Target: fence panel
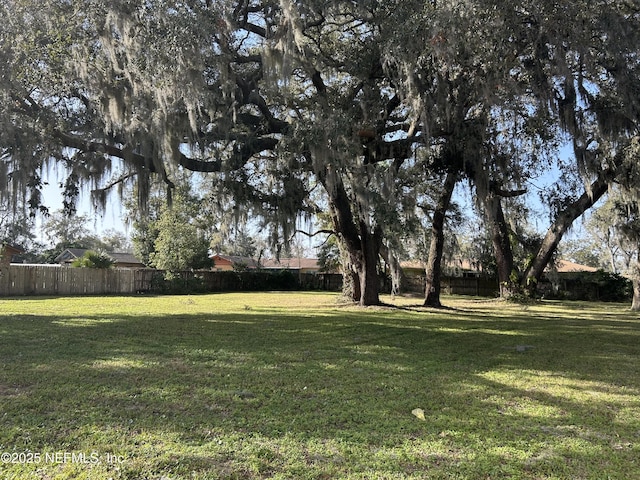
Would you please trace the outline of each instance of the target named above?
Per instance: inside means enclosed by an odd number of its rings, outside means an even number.
[[[492,297],[497,296],[499,292],[498,283],[495,279],[479,277],[446,277],[443,281],[443,290],[451,294],[475,296]]]
[[[139,280],[138,270],[120,268],[110,269],[99,269],[73,268],[56,265],[32,265],[12,264],[4,272],[4,276],[0,280],[0,295],[10,296],[33,295],[47,295],[120,294],[131,294],[144,288],[138,288],[138,284],[144,282]]]

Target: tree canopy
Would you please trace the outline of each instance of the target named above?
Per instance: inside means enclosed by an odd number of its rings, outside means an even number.
[[[633,2],[520,2],[511,6],[493,0],[356,2],[275,0],[84,2],[13,0],[0,5],[4,21],[0,28],[0,58],[6,66],[1,74],[0,195],[16,205],[21,201],[35,211],[42,207],[42,175],[54,163],[66,171],[64,207],[71,213],[81,185],[90,185],[96,206],[104,206],[106,192],[135,182],[140,205],[145,206],[153,179],[160,179],[171,193],[179,169],[208,173],[213,189],[227,208],[263,219],[273,241],[291,236],[300,218],[327,211],[354,299],[363,304],[378,303],[377,265],[381,249],[414,221],[426,186],[435,181],[445,188],[428,192],[433,201],[433,266],[440,263],[443,224],[450,209],[451,190],[465,178],[473,187],[492,239],[501,281],[534,286],[569,225],[636,164],[627,147],[637,135],[640,82],[638,73],[639,7]],[[515,268],[511,229],[504,214],[504,200],[527,192],[527,183],[555,161],[556,146],[569,140],[576,162],[557,165],[582,180],[583,192],[555,196],[550,228],[528,265]]]

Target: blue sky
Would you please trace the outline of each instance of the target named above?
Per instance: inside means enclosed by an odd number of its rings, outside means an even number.
[[[109,196],[105,212],[101,215],[92,209],[89,190],[83,189],[78,200],[78,214],[83,215],[93,220],[86,226],[99,236],[107,230],[113,229],[127,234],[127,229],[125,224],[122,219],[125,212],[115,193]],[[62,190],[59,186],[59,180],[54,172],[48,172],[46,181],[49,183],[43,189],[43,198],[45,206],[52,212],[62,209],[63,205],[62,200]],[[41,235],[40,227],[42,223],[43,219],[39,218],[37,222],[38,234],[39,238],[44,241]]]

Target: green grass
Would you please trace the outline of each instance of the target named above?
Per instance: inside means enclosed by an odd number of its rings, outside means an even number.
[[[9,452],[18,463],[0,463],[0,479],[135,479],[304,478],[401,479],[409,478],[460,479],[640,479],[640,323],[625,305],[548,302],[525,306],[478,300],[448,299],[453,310],[440,311],[418,308],[419,300],[395,300],[402,308],[360,308],[340,306],[333,295],[313,293],[277,293],[152,297],[26,298],[0,300],[0,452]],[[423,421],[411,412],[422,408]]]

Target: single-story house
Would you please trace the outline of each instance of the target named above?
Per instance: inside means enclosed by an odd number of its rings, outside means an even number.
[[[318,273],[320,269],[318,258],[300,258],[298,257],[284,258],[278,259],[267,259],[263,260],[263,269],[282,270],[288,270],[300,273]]]
[[[285,270],[294,271],[298,273],[318,273],[320,269],[318,258],[304,258],[292,257],[288,258],[282,257],[279,259],[264,259],[260,262],[250,257],[237,256],[231,255],[214,254],[210,256],[214,263],[213,270],[220,271],[242,270],[245,269]]]
[[[459,277],[474,277],[482,275],[482,268],[467,259],[454,259],[443,265],[443,274]],[[567,260],[557,260],[553,266],[549,265],[545,271],[554,271],[559,273],[597,272],[598,268],[583,265]],[[420,261],[402,261],[401,266],[406,275],[413,276],[421,276],[425,275],[425,265]]]
[[[607,280],[608,274],[603,271],[601,276],[598,268],[579,264],[566,260],[558,260],[553,264],[548,266],[545,270],[539,289],[544,296],[550,298],[562,298],[576,300],[612,300],[618,298],[622,295],[623,287],[611,279]]]
[[[106,254],[114,260],[114,266],[120,268],[145,268],[146,266],[139,260],[133,254],[124,252],[114,252]]]
[[[73,248],[67,248],[54,259],[54,262],[63,265],[70,265],[74,261],[79,258],[83,257],[88,250],[87,249]]]
[[[566,273],[589,272],[594,272],[598,271],[598,268],[584,265],[578,264],[574,262],[566,260],[557,260],[555,263],[555,270],[559,273]],[[549,268],[546,269],[549,270]]]
[[[0,263],[9,265],[11,263],[14,256],[22,254],[24,252],[20,248],[10,245],[6,243],[2,243],[0,246]]]
[[[423,276],[425,273],[425,267],[424,263],[418,260],[409,260],[405,261],[401,261],[400,265],[405,275],[412,276]]]
[[[119,252],[107,253],[107,255],[114,260],[114,267],[121,268],[145,268],[146,266],[131,253]],[[72,248],[66,249],[54,259],[55,262],[64,265],[71,265],[75,260],[84,256],[88,249]]]

